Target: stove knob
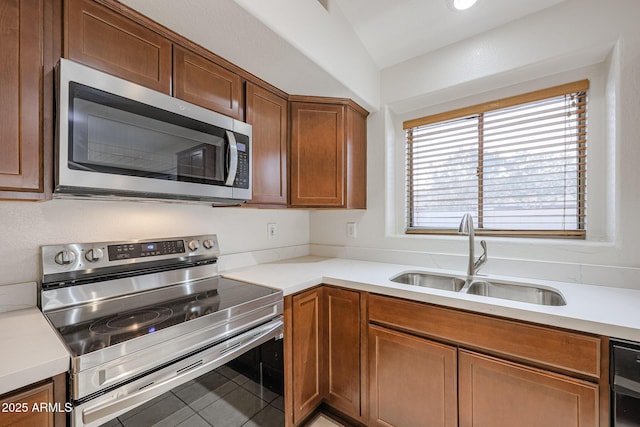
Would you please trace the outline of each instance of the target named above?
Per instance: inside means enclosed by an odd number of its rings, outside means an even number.
[[[57,264],[62,265],[68,265],[74,263],[76,259],[76,254],[73,250],[69,249],[63,249],[63,250],[57,253],[54,259]]]
[[[98,248],[93,248],[91,249],[90,249],[86,252],[85,257],[89,262],[96,262],[101,259],[103,258],[104,254],[102,249]]]
[[[203,245],[206,249],[210,249],[214,248],[215,244],[213,240],[211,239],[207,239],[203,241]]]
[[[197,240],[191,240],[190,242],[189,240],[188,246],[191,251],[195,251],[200,248],[199,243]]]

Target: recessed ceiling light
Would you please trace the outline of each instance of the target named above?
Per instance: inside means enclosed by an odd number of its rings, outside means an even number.
[[[454,10],[464,10],[468,9],[473,6],[476,2],[478,0],[447,0],[447,3],[450,8]]]

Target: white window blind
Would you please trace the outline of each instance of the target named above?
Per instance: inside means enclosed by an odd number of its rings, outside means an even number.
[[[549,237],[584,237],[586,229],[586,164],[587,96],[587,80],[405,122],[407,171],[407,233],[451,233],[456,231],[463,213],[473,213],[477,233],[482,234],[517,235]]]

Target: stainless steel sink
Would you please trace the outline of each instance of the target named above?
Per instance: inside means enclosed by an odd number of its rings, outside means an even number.
[[[472,282],[466,290],[466,293],[471,294],[499,298],[522,302],[551,306],[562,306],[566,305],[565,299],[559,292],[552,289],[534,286],[514,284],[502,282],[476,280]]]
[[[460,291],[465,284],[465,280],[460,278],[417,271],[411,271],[402,273],[390,279],[392,281],[398,283],[430,288],[452,291]]]

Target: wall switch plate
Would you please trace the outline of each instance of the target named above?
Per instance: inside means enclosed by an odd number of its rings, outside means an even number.
[[[348,222],[347,225],[347,237],[355,239],[356,237],[357,230],[356,229],[356,223],[354,222]]]
[[[267,229],[268,239],[271,240],[275,239],[277,235],[277,224],[275,223],[268,223],[267,225]]]

